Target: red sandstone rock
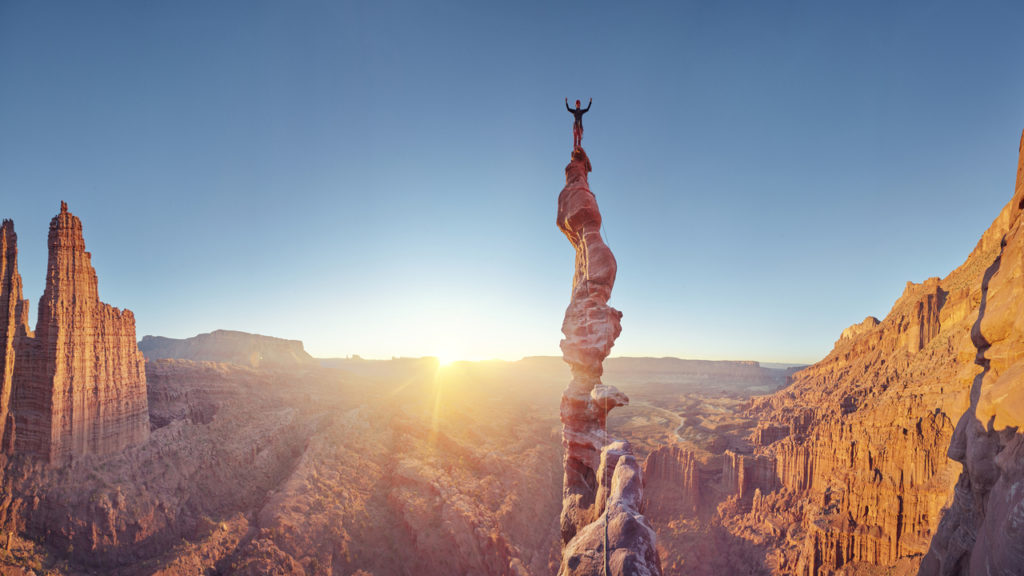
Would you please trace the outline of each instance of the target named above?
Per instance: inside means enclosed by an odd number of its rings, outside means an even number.
[[[842,342],[855,338],[860,335],[869,331],[879,324],[879,320],[872,316],[867,316],[864,321],[858,324],[855,324],[843,330],[838,341],[834,344],[837,346]]]
[[[921,568],[921,575],[1020,574],[1024,569],[1024,432],[1024,330],[1024,139],[1022,135],[1015,194],[996,221],[1009,223],[1001,238],[999,254],[985,273],[978,315],[971,334],[976,353],[975,362],[982,370],[974,378],[970,391],[970,406],[959,420],[949,447],[949,456],[964,467],[957,483],[954,502],[944,517]]]
[[[952,420],[962,409],[966,395],[960,352],[968,342],[970,321],[963,312],[947,313],[944,306],[971,300],[971,291],[957,288],[978,281],[979,266],[970,261],[943,280],[933,279],[919,285],[910,285],[884,320],[872,328],[870,320],[858,334],[840,340],[828,358],[796,374],[792,386],[754,403],[751,413],[764,420],[761,434],[754,433],[757,456],[773,460],[778,491],[767,490],[761,485],[746,515],[722,519],[735,532],[754,531],[778,550],[773,572],[807,575],[828,574],[840,568],[865,564],[887,567],[922,556],[951,495],[955,472],[944,454],[952,432]]]
[[[129,310],[122,311],[99,301],[97,278],[84,244],[81,222],[62,205],[62,211],[51,221],[48,241],[49,253],[46,285],[40,304],[36,334],[16,340],[11,412],[15,415],[14,451],[40,455],[52,461],[89,454],[109,454],[148,439],[149,427],[144,360],[136,345],[134,316]],[[17,293],[10,298],[20,298],[20,278]]]
[[[776,459],[766,456],[741,454],[728,450],[724,453],[722,476],[722,487],[728,493],[737,497],[741,500],[751,501],[757,491],[764,493],[770,492],[777,487]]]
[[[22,299],[22,280],[17,268],[17,238],[12,220],[4,220],[0,230],[0,452],[10,453],[13,449],[14,422],[13,415],[10,411],[10,404],[12,393],[16,350],[23,345],[24,339],[31,335],[28,329],[28,301]]]
[[[640,468],[627,443],[615,442],[607,447],[603,453],[600,473],[601,485],[596,508],[601,514],[595,521],[584,526],[576,536],[564,546],[562,562],[558,574],[564,576],[602,575],[607,574],[637,576],[653,576],[661,574],[660,560],[654,544],[656,536],[641,513],[643,498],[643,482]],[[605,556],[605,541],[608,551]]]
[[[563,559],[559,575],[599,574],[605,572],[605,560],[609,563],[610,574],[661,574],[660,562],[654,545],[655,535],[641,514],[642,488],[641,472],[627,445],[610,445],[605,428],[607,414],[611,409],[628,404],[626,394],[601,382],[602,365],[621,330],[621,313],[608,305],[617,270],[615,258],[600,236],[601,216],[587,180],[591,165],[583,149],[577,146],[566,169],[566,184],[559,197],[557,224],[576,250],[572,297],[563,321],[561,346],[564,360],[570,365],[573,377],[561,400],[562,440],[565,451],[561,530],[563,545]]]
[[[1016,196],[993,223],[964,263],[944,278],[931,278],[920,284],[909,283],[885,319],[877,323],[872,317],[846,330],[826,359],[796,374],[790,387],[754,402],[749,414],[763,420],[753,438],[757,456],[774,459],[778,490],[760,490],[748,513],[741,507],[727,510],[722,521],[732,532],[775,549],[772,570],[778,573],[824,574],[866,566],[905,566],[919,562],[953,497],[958,465],[945,456],[953,434],[953,424],[968,407],[986,414],[962,421],[950,454],[970,467],[974,461],[985,480],[968,481],[974,472],[963,475],[956,492],[962,505],[945,516],[981,518],[978,502],[988,498],[996,477],[1015,478],[1014,473],[996,474],[994,450],[1013,450],[1007,432],[1021,404],[1012,399],[1021,379],[1014,364],[1024,348],[1013,334],[1023,315],[1016,307],[1024,288],[1014,288],[1021,275],[1005,262],[1020,262],[1021,256],[1011,244],[1020,215],[1020,182]],[[937,538],[925,568],[941,565],[943,573],[971,554],[973,529],[984,531],[980,522],[960,522],[961,531]],[[980,422],[1002,410],[1006,424],[1003,432],[985,432]],[[979,369],[972,362],[979,342],[1001,343],[977,349],[990,371],[976,379]],[[970,396],[973,380],[976,391],[991,382],[991,394]],[[962,438],[975,438],[974,448],[957,451],[957,446],[973,444]],[[1005,514],[995,522],[1006,530]],[[987,269],[995,282],[982,281]],[[1013,555],[1002,551],[999,563]]]
[[[681,511],[696,512],[701,501],[700,472],[700,462],[692,451],[673,445],[666,445],[658,448],[648,454],[643,470],[648,515],[652,516],[661,511],[666,512],[662,516]]]

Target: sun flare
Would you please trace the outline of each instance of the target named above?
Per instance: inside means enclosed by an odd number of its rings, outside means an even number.
[[[438,360],[439,367],[443,368],[459,362],[478,360],[472,354],[468,354],[465,347],[455,346],[453,347],[448,347],[441,351],[436,352],[433,356]]]
[[[434,354],[438,361],[440,367],[446,367],[459,360],[457,356],[452,354],[445,353]]]

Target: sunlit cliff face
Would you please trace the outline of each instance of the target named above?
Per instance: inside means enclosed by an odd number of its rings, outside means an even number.
[[[1024,422],[1024,224],[1022,220],[1024,204],[1024,155],[1022,155],[1018,167],[1016,193],[1009,207],[1011,211],[1010,220],[1013,224],[1003,239],[1003,246],[1000,258],[989,272],[984,307],[971,336],[978,349],[977,363],[988,370],[983,375],[976,413],[981,424],[987,425],[990,421],[995,430],[1022,426]]]
[[[971,392],[971,405],[958,424],[949,449],[949,457],[963,464],[964,469],[957,486],[954,504],[947,512],[932,543],[932,548],[922,564],[921,575],[956,573],[1000,574],[1018,573],[1024,557],[1024,423],[1024,158],[1022,154],[1019,164],[1015,197],[1004,211],[1009,224],[1002,238],[1000,255],[985,274],[978,317],[971,334],[977,353],[976,362],[983,370],[974,380]]]
[[[978,347],[978,363],[987,368],[983,376],[975,414],[982,425],[991,425],[996,430],[1024,426],[1024,374],[1024,284],[1024,230],[1018,214],[1017,222],[1007,235],[997,271],[991,276],[986,293],[985,308],[972,334],[975,343]]]
[[[958,427],[951,445],[950,456],[970,467],[971,452],[979,449],[973,446],[977,435],[986,431],[997,431],[1020,428],[1024,425],[1024,135],[1022,135],[1022,154],[1019,160],[1015,196],[999,218],[1007,217],[1008,228],[1001,240],[1000,255],[985,274],[982,287],[982,300],[977,321],[972,329],[971,338],[977,349],[976,362],[983,370],[975,380],[971,395],[974,422],[962,421]],[[993,479],[980,477],[973,471],[971,480],[990,483]]]

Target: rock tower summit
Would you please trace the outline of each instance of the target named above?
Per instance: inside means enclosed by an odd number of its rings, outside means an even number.
[[[606,417],[611,409],[628,404],[628,397],[614,387],[602,383],[603,364],[621,330],[621,312],[608,305],[617,272],[616,260],[601,236],[601,215],[587,179],[591,164],[583,148],[577,145],[565,170],[566,183],[558,199],[557,225],[576,250],[572,296],[563,321],[561,346],[564,360],[570,365],[573,377],[561,399],[562,441],[564,448],[563,506],[560,521],[563,551],[559,575],[661,575],[660,561],[655,545],[655,533],[642,515],[643,503],[641,469],[627,441],[611,441],[606,431]]]
[[[61,202],[61,212],[51,220],[48,238],[48,262],[45,289],[40,302],[35,334],[28,330],[28,302],[22,299],[22,282],[17,270],[17,246],[12,222],[6,220],[0,230],[3,254],[0,269],[0,345],[3,373],[0,382],[0,415],[3,451],[34,454],[54,462],[77,456],[112,453],[148,440],[149,429],[144,360],[136,345],[134,315],[99,301],[97,277],[84,243],[81,220],[68,211],[67,203]]]

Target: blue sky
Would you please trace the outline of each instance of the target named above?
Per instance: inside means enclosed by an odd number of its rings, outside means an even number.
[[[558,353],[559,331],[571,284],[572,250],[553,222],[571,142],[571,120],[562,98],[594,98],[583,142],[595,166],[591,181],[620,270],[611,303],[624,312],[623,331],[613,354],[806,362],[824,356],[842,329],[868,315],[884,316],[907,282],[944,275],[960,263],[1012,193],[1020,131],[1024,126],[1024,10],[1019,3],[887,2],[557,2],[27,2],[0,0],[0,216],[16,220],[24,285],[34,318],[44,279],[46,225],[64,199],[82,220],[104,301],[136,311],[139,333],[183,337],[223,327],[301,339],[315,356],[445,355],[472,359]]]

